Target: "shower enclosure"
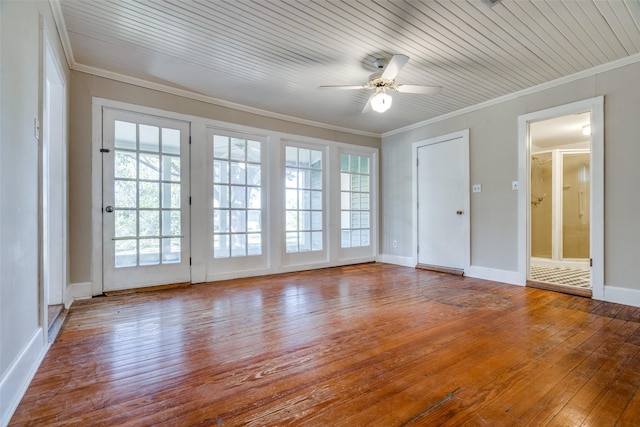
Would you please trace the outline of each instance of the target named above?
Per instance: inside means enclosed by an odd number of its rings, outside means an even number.
[[[589,149],[553,149],[534,153],[531,157],[531,182],[530,186],[531,202],[531,266],[537,266],[589,270],[590,248],[590,154]]]

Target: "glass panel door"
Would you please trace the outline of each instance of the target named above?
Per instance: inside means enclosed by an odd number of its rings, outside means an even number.
[[[189,210],[188,151],[189,123],[117,110],[105,109],[103,120],[104,130],[103,151],[103,231],[104,253],[104,290],[116,290],[190,281],[189,258]]]

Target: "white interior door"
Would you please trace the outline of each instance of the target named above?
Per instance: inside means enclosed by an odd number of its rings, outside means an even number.
[[[417,177],[418,265],[462,271],[468,266],[469,252],[469,217],[468,208],[469,204],[468,181],[468,139],[462,136],[450,139],[427,141],[417,148]]]
[[[105,291],[128,289],[156,285],[190,282],[189,145],[189,123],[165,118],[112,109],[103,109],[103,287]]]

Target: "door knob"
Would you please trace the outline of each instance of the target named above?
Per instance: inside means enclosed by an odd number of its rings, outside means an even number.
[[[456,212],[457,215],[462,215],[463,213],[463,211],[461,210],[459,210],[457,211]]]
[[[108,213],[112,213],[114,210],[115,209],[111,206],[107,206],[106,205],[105,210]]]

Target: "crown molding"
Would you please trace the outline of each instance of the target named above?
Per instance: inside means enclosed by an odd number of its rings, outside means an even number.
[[[503,96],[433,118],[429,119],[387,132],[382,133],[382,139],[392,136],[445,120],[482,109],[538,92],[549,89],[581,79],[626,66],[640,61],[640,54],[636,54],[604,64],[566,76]]]

